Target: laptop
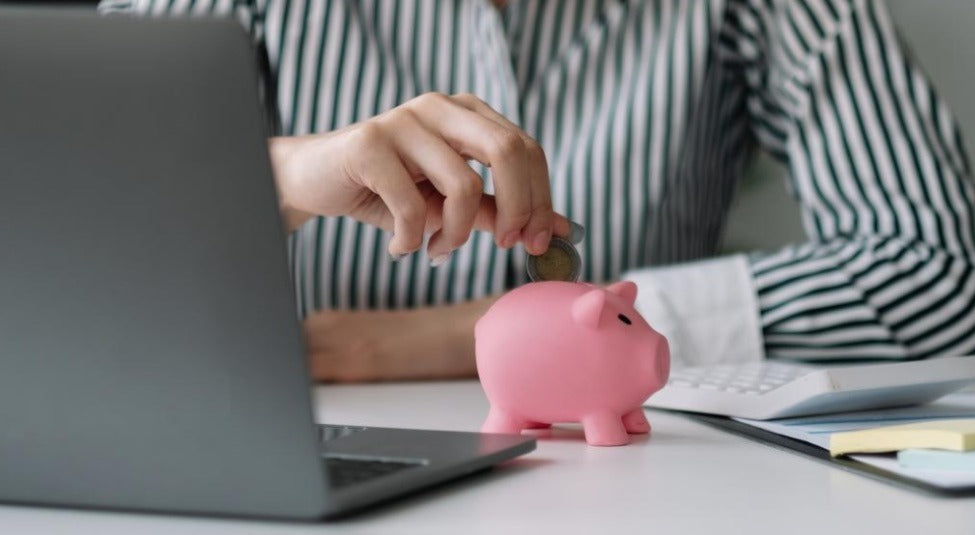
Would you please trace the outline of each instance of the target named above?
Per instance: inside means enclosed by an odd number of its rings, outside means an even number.
[[[8,8],[0,13],[0,501],[10,503],[291,519],[330,518],[471,473],[534,450],[534,439],[508,435],[315,425],[312,409],[311,386],[266,143],[267,127],[260,99],[256,55],[246,33],[232,20],[147,20]]]

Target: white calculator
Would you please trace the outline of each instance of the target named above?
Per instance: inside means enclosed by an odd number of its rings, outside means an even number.
[[[931,401],[975,382],[975,356],[942,358],[896,363],[845,365],[825,367],[783,362],[767,361],[674,369],[665,387],[650,397],[645,405],[654,408],[699,412],[760,420],[921,404]]]

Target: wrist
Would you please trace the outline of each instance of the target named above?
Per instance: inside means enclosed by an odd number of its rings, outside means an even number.
[[[296,180],[295,171],[295,160],[302,138],[281,136],[268,139],[269,152],[278,198],[279,208],[286,230],[290,232],[295,230],[314,215],[298,209],[295,202],[298,194],[295,184]]]

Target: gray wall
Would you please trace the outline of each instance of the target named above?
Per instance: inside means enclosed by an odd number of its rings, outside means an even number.
[[[975,72],[975,0],[886,0],[901,34],[917,61],[927,73],[960,122],[969,155],[975,154],[975,102],[972,98],[972,84]],[[730,215],[724,245],[726,251],[770,250],[786,244],[805,240],[796,203],[785,191],[784,169],[766,155],[761,155],[751,166],[741,186]]]

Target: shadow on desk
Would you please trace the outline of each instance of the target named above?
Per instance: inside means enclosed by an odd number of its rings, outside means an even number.
[[[522,433],[527,436],[531,436],[542,442],[569,442],[578,443],[582,446],[586,446],[584,432],[580,424],[558,424],[548,429],[534,429],[526,430]],[[689,444],[701,444],[701,438],[674,434],[668,430],[655,430],[648,434],[631,434],[629,446],[637,446],[647,443],[651,444],[663,442],[672,443],[685,442]]]
[[[413,495],[401,498],[397,498],[389,502],[382,502],[347,517],[343,517],[330,520],[329,524],[353,523],[359,520],[397,514],[402,510],[415,508],[426,502],[443,499],[446,495],[458,493],[484,485],[502,485],[504,480],[528,471],[541,469],[556,462],[550,459],[530,458],[522,457],[507,461],[499,465],[422,490]]]

